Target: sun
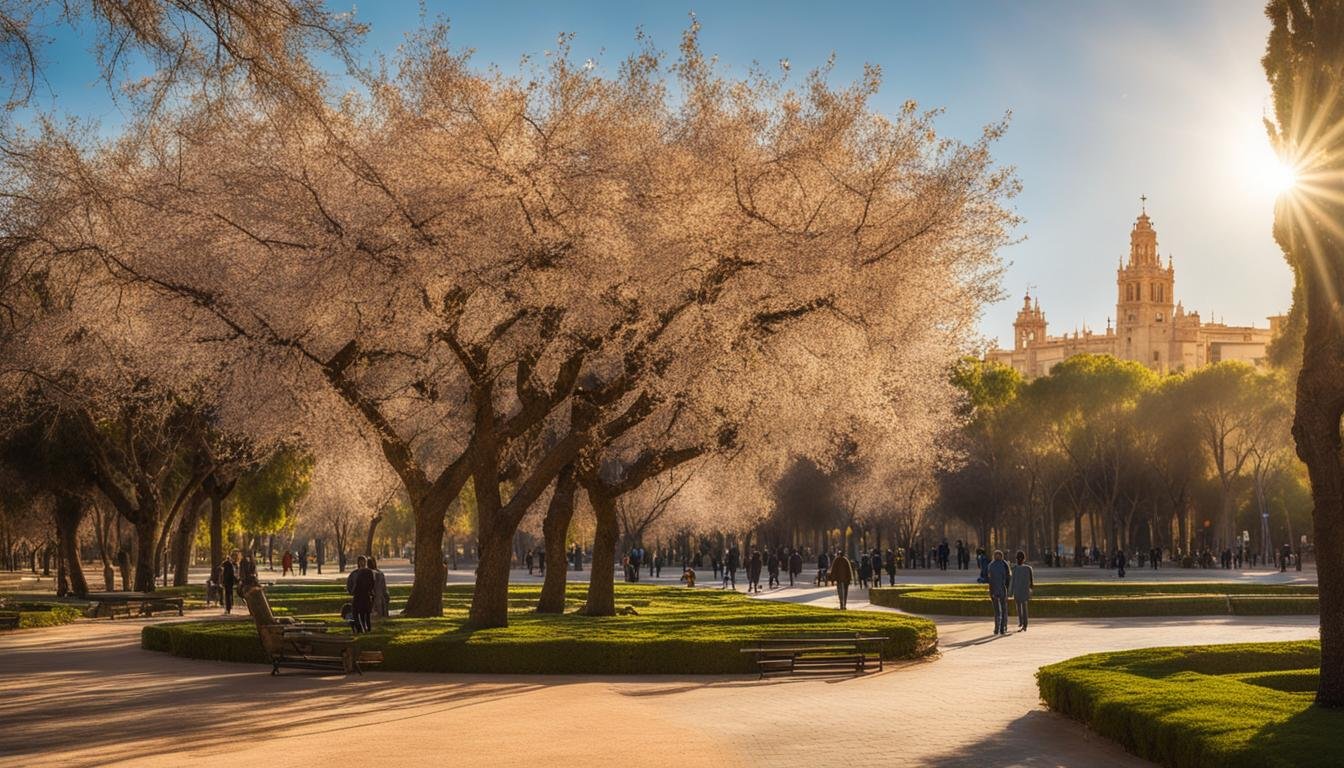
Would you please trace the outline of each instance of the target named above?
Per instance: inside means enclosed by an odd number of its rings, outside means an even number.
[[[1277,158],[1273,158],[1270,163],[1266,165],[1262,173],[1263,182],[1269,191],[1277,195],[1293,189],[1298,183],[1298,173],[1293,167]]]
[[[1284,161],[1268,145],[1264,138],[1260,137],[1250,148],[1243,159],[1248,184],[1259,191],[1276,197],[1295,188],[1299,181],[1298,171],[1291,164]]]

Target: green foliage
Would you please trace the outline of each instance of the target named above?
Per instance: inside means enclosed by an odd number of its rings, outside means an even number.
[[[1030,605],[1031,616],[1042,618],[1084,618],[1146,616],[1244,615],[1314,615],[1319,611],[1315,585],[1274,585],[1237,583],[1118,582],[1114,583],[1040,583],[1035,587]],[[946,585],[925,587],[912,586],[875,589],[870,592],[870,600],[875,604],[919,614],[969,616],[993,616],[993,609],[984,585]],[[1015,615],[1015,605],[1009,600],[1009,611]]]
[[[1022,377],[1014,368],[995,361],[984,361],[973,358],[964,358],[953,367],[951,381],[966,393],[969,411],[973,413],[988,409],[992,410],[1002,407],[1015,399],[1022,385]]]
[[[19,617],[19,629],[24,629],[57,626],[70,623],[80,618],[84,615],[79,608],[69,604],[53,603],[23,603],[6,604],[5,610],[0,610],[0,614],[12,616],[16,613]]]
[[[1036,674],[1042,699],[1054,710],[1078,720],[1137,755],[1170,768],[1289,768],[1340,765],[1338,734],[1344,731],[1344,711],[1312,707],[1312,696],[1319,678],[1320,648],[1316,641],[1161,648],[1083,656],[1044,667]]]
[[[858,632],[890,638],[882,648],[884,659],[916,658],[934,650],[937,630],[928,620],[894,614],[845,612],[749,598],[739,593],[711,590],[625,585],[617,587],[617,605],[635,605],[638,616],[587,617],[572,613],[556,616],[532,612],[541,588],[521,585],[511,588],[510,627],[476,631],[464,625],[471,592],[466,586],[448,587],[442,619],[389,619],[358,639],[358,648],[383,650],[386,670],[410,671],[572,674],[711,674],[752,672],[755,663],[739,650],[755,639]],[[142,631],[142,647],[190,657],[234,661],[264,661],[252,622],[196,622],[150,625]],[[329,590],[281,592],[278,588],[269,593],[273,606],[322,606],[321,600],[337,597]],[[582,600],[585,585],[571,585],[567,597],[571,606]]]
[[[284,450],[277,453],[255,470],[242,476],[234,489],[230,503],[236,517],[236,522],[244,530],[262,534],[273,533],[287,527],[296,506],[308,492],[314,462],[312,457],[294,450]]]

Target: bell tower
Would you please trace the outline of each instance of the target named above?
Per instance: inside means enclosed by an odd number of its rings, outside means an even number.
[[[1037,300],[1033,306],[1031,294],[1027,292],[1024,297],[1023,307],[1018,311],[1014,324],[1014,349],[1019,351],[1034,347],[1037,343],[1044,342],[1046,338],[1046,321]]]
[[[1157,248],[1157,234],[1146,211],[1146,196],[1141,196],[1141,213],[1131,230],[1129,258],[1117,269],[1117,354],[1121,358],[1140,362],[1158,371],[1167,371],[1173,366],[1171,324],[1173,312],[1174,270],[1170,257],[1165,267],[1161,264]]]

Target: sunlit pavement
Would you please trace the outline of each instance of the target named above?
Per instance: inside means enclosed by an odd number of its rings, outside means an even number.
[[[1079,726],[1040,707],[1033,676],[1040,665],[1090,652],[1169,644],[1300,639],[1317,635],[1315,617],[1202,617],[1038,622],[1026,633],[994,638],[989,619],[938,620],[941,654],[935,659],[888,666],[887,672],[857,678],[756,680],[752,677],[584,677],[431,675],[376,672],[348,678],[290,673],[274,679],[262,666],[193,661],[138,649],[141,621],[93,622],[0,635],[0,765],[290,765],[651,765],[868,764],[942,766],[1127,766],[1144,764]],[[838,604],[833,589],[807,588],[775,590],[764,597],[822,606]],[[851,591],[850,609],[869,608],[861,588]]]

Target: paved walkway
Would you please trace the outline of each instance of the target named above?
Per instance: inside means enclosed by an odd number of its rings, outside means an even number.
[[[1300,639],[1317,635],[1315,617],[1211,618],[1040,622],[1027,633],[993,638],[989,619],[939,621],[942,655],[933,660],[888,666],[888,672],[845,680],[788,679],[759,683],[753,679],[714,677],[575,678],[371,673],[363,677],[269,676],[263,667],[187,660],[138,649],[140,621],[94,622],[0,635],[0,766],[83,766],[276,765],[491,765],[677,766],[862,764],[936,766],[1135,766],[1144,764],[1076,724],[1039,707],[1033,674],[1040,665],[1089,652],[1167,644]],[[776,599],[831,605],[830,590],[802,589],[775,592]]]

